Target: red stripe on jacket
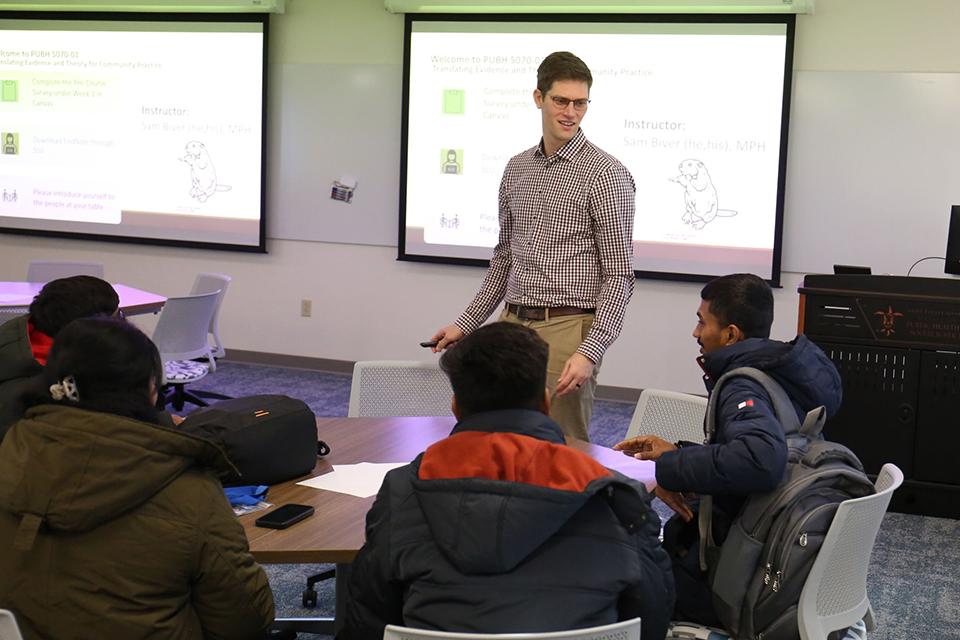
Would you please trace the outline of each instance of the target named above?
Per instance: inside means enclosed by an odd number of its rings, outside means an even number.
[[[430,446],[423,456],[419,471],[419,478],[424,480],[474,478],[509,481],[568,491],[583,491],[592,480],[613,475],[609,470],[585,454],[564,445],[555,444],[529,436],[511,433],[465,431],[454,435]]]
[[[36,328],[31,320],[28,320],[27,327],[28,339],[33,357],[41,365],[45,365],[54,339],[47,335]]]

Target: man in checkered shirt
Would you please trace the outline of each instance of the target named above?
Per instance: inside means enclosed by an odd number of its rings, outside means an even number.
[[[583,61],[569,52],[555,52],[546,57],[538,68],[534,102],[542,114],[542,142],[512,158],[506,166],[499,191],[499,239],[480,291],[455,323],[436,331],[434,351],[442,351],[484,323],[503,299],[506,304],[500,320],[520,323],[535,329],[549,345],[548,382],[551,393],[551,415],[567,435],[586,440],[601,357],[618,336],[633,288],[632,229],[635,207],[635,186],[632,176],[620,162],[588,141],[579,126],[587,110],[593,75]]]

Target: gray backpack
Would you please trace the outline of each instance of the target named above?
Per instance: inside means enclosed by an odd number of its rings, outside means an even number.
[[[843,445],[823,440],[821,432],[825,419],[825,410],[822,406],[809,412],[801,425],[791,401],[779,383],[760,370],[744,367],[727,372],[716,383],[708,405],[704,428],[707,442],[713,442],[719,390],[731,377],[746,376],[762,384],[770,397],[779,422],[783,426],[788,446],[788,459],[785,477],[772,492],[750,496],[731,524],[729,532],[721,546],[715,546],[711,529],[712,501],[710,496],[701,497],[699,516],[701,569],[707,570],[713,597],[714,608],[724,626],[739,640],[798,640],[797,606],[805,581],[841,501],[874,493],[874,488],[857,457]]]

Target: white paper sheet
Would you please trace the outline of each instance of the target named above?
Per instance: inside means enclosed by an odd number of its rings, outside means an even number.
[[[370,497],[377,493],[387,472],[395,468],[408,464],[407,462],[385,463],[371,463],[366,462],[357,464],[334,465],[332,472],[297,483],[299,485],[361,497]]]

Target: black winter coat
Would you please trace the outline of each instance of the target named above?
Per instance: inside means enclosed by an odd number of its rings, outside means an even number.
[[[380,640],[385,624],[461,632],[545,632],[607,624],[638,616],[643,617],[642,636],[645,640],[663,639],[674,598],[670,562],[658,543],[659,519],[649,504],[651,498],[641,484],[604,467],[585,454],[565,446],[559,426],[541,413],[523,410],[478,413],[459,422],[450,437],[431,446],[411,464],[389,472],[367,517],[366,542],[352,565],[345,625],[337,640]]]
[[[712,495],[714,499],[713,530],[718,545],[724,539],[729,525],[749,495],[774,490],[786,472],[787,448],[783,429],[776,417],[771,400],[761,384],[747,377],[735,377],[724,383],[718,398],[715,441],[711,444],[686,447],[664,453],[656,462],[656,478],[659,485],[671,491]],[[821,405],[825,406],[828,416],[837,412],[842,398],[842,383],[837,369],[822,350],[802,335],[790,342],[751,338],[707,354],[700,359],[708,392],[712,392],[714,383],[727,371],[746,366],[762,370],[781,384],[796,408],[798,417],[802,421],[808,411]],[[676,618],[718,625],[712,609],[710,593],[699,567],[697,514],[688,524],[675,515],[665,527],[664,544],[673,559],[677,593]]]

